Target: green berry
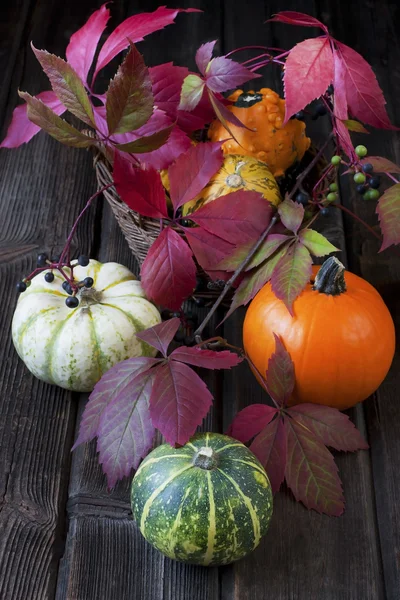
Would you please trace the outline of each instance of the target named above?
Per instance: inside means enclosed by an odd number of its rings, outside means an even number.
[[[336,201],[338,197],[338,194],[334,192],[330,192],[326,197],[326,200],[331,203],[332,202]]]
[[[329,186],[329,190],[332,192],[336,192],[338,191],[338,187],[337,183],[331,183]]]
[[[368,152],[366,147],[363,145],[358,145],[355,149],[355,151],[358,157],[361,158],[362,158],[366,156]]]
[[[341,162],[341,157],[338,155],[333,155],[331,159],[331,164],[335,166],[338,166]]]
[[[366,179],[366,177],[363,173],[359,172],[356,172],[353,178],[355,182],[355,183],[360,184],[365,183]]]
[[[376,189],[370,189],[364,194],[364,198],[367,200],[376,200],[379,198],[380,194],[378,190]]]

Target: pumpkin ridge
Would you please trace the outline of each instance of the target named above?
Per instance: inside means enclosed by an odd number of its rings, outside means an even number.
[[[137,279],[132,275],[133,276],[128,276],[127,274],[127,276],[121,279],[110,284],[104,288],[100,290],[97,291],[101,292],[105,292],[114,287],[122,283],[129,281],[137,281]]]
[[[204,556],[203,563],[206,567],[210,564],[213,558],[216,534],[216,517],[215,502],[213,485],[211,477],[211,471],[206,471],[207,479],[207,483],[209,495],[209,522],[208,529],[207,546],[207,550]],[[208,445],[208,433],[206,439]]]
[[[266,473],[255,463],[253,463],[240,459],[231,458],[230,459],[232,462],[236,462],[247,465],[248,466],[256,470],[265,477]]]
[[[169,557],[176,560],[175,546],[178,539],[174,536],[180,525],[181,521],[182,512],[184,504],[190,493],[191,489],[188,487],[183,497],[176,516],[174,522],[171,527],[169,534],[169,544],[168,553]]]
[[[107,360],[104,354],[101,349],[95,326],[93,315],[91,311],[91,307],[89,305],[86,310],[87,310],[87,315],[89,319],[90,325],[91,336],[94,342],[93,346],[93,350],[92,356],[94,357],[97,364],[99,375],[98,379],[100,379],[104,373],[108,370],[107,364],[105,364],[103,369],[102,361],[103,362]]]
[[[52,367],[54,355],[53,351],[55,345],[58,340],[61,333],[64,327],[70,320],[70,319],[77,314],[74,309],[70,314],[65,317],[65,318],[57,327],[50,342],[49,347],[46,348],[46,352],[47,360],[45,364],[47,364],[47,379],[50,379],[54,384],[55,382],[52,372]]]
[[[159,457],[153,458],[151,458],[143,462],[136,471],[136,477],[145,468],[151,465],[161,461],[161,460],[171,458],[185,458],[192,459],[192,455],[180,454],[170,454],[168,455],[163,455]]]
[[[40,318],[45,314],[46,314],[50,311],[54,310],[58,310],[59,307],[55,306],[54,307],[50,307],[46,309],[44,309],[40,312],[32,315],[28,318],[28,320],[24,322],[17,334],[18,346],[22,343],[22,339],[27,330],[36,320]]]
[[[107,306],[116,310],[123,314],[130,321],[133,326],[135,330],[135,334],[141,332],[145,329],[140,322],[131,315],[121,309],[113,304],[104,302],[99,302],[103,306]],[[136,340],[139,342],[142,350],[142,356],[150,356],[154,354],[153,349],[151,346],[139,338],[135,336]],[[118,297],[122,298],[123,296]]]
[[[232,443],[234,444],[229,444],[223,447],[216,450],[214,451],[217,453],[219,453],[229,448],[234,447],[242,446],[244,444],[240,443]]]

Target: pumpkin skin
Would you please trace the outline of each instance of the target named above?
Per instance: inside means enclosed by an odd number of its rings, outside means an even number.
[[[103,264],[91,259],[87,267],[74,266],[74,279],[81,282],[85,277],[92,277],[94,281],[93,287],[89,289],[83,288],[76,294],[80,301],[79,307],[72,309],[67,307],[65,301],[68,295],[62,287],[63,278],[57,271],[53,271],[55,277],[52,283],[45,282],[45,270],[33,278],[31,284],[19,298],[12,322],[12,335],[15,348],[29,370],[41,380],[73,391],[90,392],[101,376],[115,364],[131,357],[155,355],[157,351],[135,337],[135,333],[160,323],[162,318],[156,307],[146,299],[140,283],[126,267],[112,262]],[[65,272],[69,275],[70,270],[65,267]]]
[[[185,216],[193,212],[202,206],[220,197],[239,190],[256,191],[261,193],[265,199],[276,207],[282,200],[278,186],[275,179],[265,164],[252,157],[231,154],[226,156],[222,165],[218,172],[212,177],[201,193],[192,200],[184,204],[182,208],[182,214]]]
[[[151,452],[140,466],[132,482],[131,497],[133,516],[146,540],[169,558],[184,562],[207,566],[228,564],[245,556],[257,546],[268,528],[272,513],[272,491],[266,472],[256,457],[241,443],[227,436],[214,433],[200,433],[195,436],[183,447],[175,449],[166,443]]]
[[[258,92],[250,91],[245,93],[241,90],[236,90],[229,98],[234,104],[227,107],[243,124],[253,131],[230,124],[229,126],[235,138],[227,140],[222,147],[225,154],[239,154],[251,156],[267,164],[274,177],[278,178],[284,175],[286,170],[296,162],[301,160],[310,146],[311,140],[306,136],[304,122],[291,118],[284,126],[285,110],[285,100],[281,99],[277,93],[267,88],[263,88]],[[217,118],[210,126],[208,133],[210,140],[214,142],[225,140],[232,137]]]
[[[312,282],[308,283],[305,289],[295,301],[293,307],[294,316],[290,315],[283,302],[275,297],[269,282],[262,288],[252,301],[246,313],[243,328],[243,341],[245,350],[260,373],[265,373],[268,367],[268,361],[275,350],[274,333],[280,336],[295,366],[296,386],[289,405],[308,402],[326,405],[344,410],[367,398],[378,388],[386,376],[394,356],[395,346],[395,332],[392,318],[380,295],[368,282],[352,273],[345,271],[344,277],[347,290],[336,296],[318,292],[312,289]],[[313,276],[317,274],[319,267],[313,267]]]

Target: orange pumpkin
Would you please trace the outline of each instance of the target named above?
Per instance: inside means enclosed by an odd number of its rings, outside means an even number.
[[[285,113],[285,100],[281,99],[277,93],[267,88],[263,88],[258,92],[251,91],[245,93],[241,90],[237,90],[228,98],[235,103],[227,108],[249,129],[237,127],[231,124],[229,126],[236,139],[232,139],[230,134],[218,120],[213,121],[208,132],[209,138],[214,142],[231,138],[224,143],[222,147],[225,154],[238,154],[251,156],[262,162],[266,163],[272,174],[277,178],[283,176],[286,170],[297,161],[301,160],[310,145],[310,140],[305,134],[305,123],[293,118],[283,125]]]
[[[327,405],[344,410],[367,398],[380,386],[389,369],[395,352],[395,331],[391,316],[379,293],[366,281],[352,273],[344,271],[343,265],[334,257],[330,257],[320,269],[313,267],[315,282],[311,281],[293,304],[294,317],[290,315],[283,302],[276,298],[269,283],[264,286],[252,301],[246,313],[243,329],[244,348],[260,374],[266,374],[269,359],[275,350],[274,333],[280,336],[295,365],[296,385],[290,404],[309,402]]]

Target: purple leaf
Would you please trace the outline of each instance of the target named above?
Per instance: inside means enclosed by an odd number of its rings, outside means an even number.
[[[208,369],[230,369],[230,368],[238,365],[243,359],[235,353],[231,352],[227,350],[223,351],[214,351],[207,349],[203,349],[196,347],[189,347],[181,346],[173,351],[170,356],[171,359]]]
[[[152,167],[158,171],[169,167],[177,158],[191,147],[191,141],[187,134],[175,125],[172,129],[167,141],[157,149],[150,152],[141,153],[137,157],[144,166]]]
[[[187,243],[170,227],[166,227],[151,247],[141,269],[141,281],[147,297],[155,303],[174,310],[179,309],[183,301],[192,294],[196,284],[196,266],[193,260],[192,253]]]
[[[175,210],[190,200],[196,197],[204,188],[211,178],[221,167],[223,160],[223,154],[221,148],[222,142],[213,143],[212,142],[199,144],[190,147],[188,151],[181,155],[170,167],[168,171],[170,186],[170,194]]]
[[[187,67],[177,66],[171,62],[149,68],[149,73],[152,84],[152,90],[154,97],[154,102],[160,110],[164,111],[174,121],[177,117],[178,106],[180,101],[180,97],[182,85],[185,78],[189,73]]]
[[[292,407],[288,411],[291,417],[308,429],[327,446],[329,446],[337,450],[353,452],[360,449],[368,449],[369,447],[361,434],[350,420],[348,416],[336,409],[322,405],[307,403]]]
[[[379,252],[381,252],[393,244],[400,244],[400,182],[387,189],[379,200],[376,210],[379,218],[380,225],[383,235],[383,242]]]
[[[155,218],[167,218],[168,214],[166,202],[165,191],[162,185],[160,174],[153,168],[144,169],[135,167],[116,150],[114,157],[113,176],[116,189],[119,195],[126,204],[134,211],[144,216]]]
[[[225,128],[232,138],[236,139],[229,126],[228,123],[230,123],[238,127],[247,129],[251,131],[251,129],[249,128],[240,121],[217,97],[214,93],[207,89],[209,99],[217,117]]]
[[[211,122],[215,116],[215,114],[208,96],[207,90],[204,87],[201,99],[193,111],[189,112],[184,110],[178,110],[177,116],[178,118],[177,123],[182,130],[188,133],[191,133],[199,129],[203,129],[206,124]]]
[[[216,43],[216,40],[204,44],[200,46],[196,53],[195,59],[197,67],[202,75],[205,76],[207,67],[211,60],[214,47]]]
[[[303,220],[304,216],[304,208],[301,204],[297,203],[286,197],[283,202],[279,204],[278,208],[278,212],[280,216],[281,220],[285,227],[296,234]]]
[[[346,154],[350,157],[354,154],[353,146],[348,128],[345,126],[344,121],[348,119],[348,112],[345,82],[345,66],[336,48],[334,51],[334,78],[333,82],[334,88],[334,104],[333,111],[336,118],[334,121],[340,144]]]
[[[247,442],[262,431],[272,420],[279,411],[276,408],[262,404],[253,404],[241,410],[235,417],[227,433],[230,436],[244,443]]]
[[[287,438],[285,422],[282,418],[277,418],[265,426],[259,435],[255,438],[250,447],[250,449],[260,461],[264,467],[268,475],[271,484],[272,492],[275,494],[279,489],[284,479],[287,459]]]
[[[316,437],[306,428],[293,419],[286,419],[285,423],[287,435],[287,461],[285,475],[286,483],[292,491],[297,501],[301,501],[306,507],[331,516],[340,516],[344,510],[344,501],[341,482],[338,475],[338,469],[331,454],[320,440]]]
[[[305,287],[310,278],[312,271],[312,262],[310,254],[307,248],[300,243],[295,243],[289,249],[281,258],[273,272],[271,280],[272,289],[276,296],[283,301],[293,316],[293,303]]]
[[[29,141],[40,131],[41,127],[35,124],[28,118],[27,111],[28,105],[25,103],[16,107],[13,112],[13,117],[8,129],[7,134],[0,146],[7,148],[15,148]],[[66,111],[66,107],[61,102],[53,91],[45,91],[38,94],[33,98],[40,101],[50,109],[57,115],[61,115]]]
[[[152,387],[156,373],[156,369],[138,374],[130,382],[129,388],[124,396],[120,395],[114,398],[107,406],[101,416],[98,432],[97,449],[99,453],[99,461],[107,478],[109,489],[113,488],[118,480],[130,475],[132,469],[136,469],[141,459],[145,457],[152,446],[155,430],[150,418],[149,403]]]
[[[136,334],[137,337],[158,350],[160,352],[166,357],[168,348],[176,333],[180,325],[180,318],[174,317],[153,327]]]
[[[66,50],[66,57],[68,62],[74,69],[83,82],[87,83],[87,77],[92,64],[98,43],[103,32],[110,17],[110,12],[105,3],[102,7],[93,13],[83,27],[82,27],[72,35]]]
[[[148,371],[155,365],[159,363],[159,360],[151,357],[138,357],[126,360],[117,364],[106,372],[95,386],[86,405],[81,419],[79,433],[78,437],[72,449],[76,449],[80,444],[91,441],[97,434],[100,420],[107,406],[113,401],[121,398],[124,399],[130,394],[132,380],[140,374]]]
[[[268,366],[266,376],[266,387],[268,392],[275,402],[282,407],[286,406],[287,402],[290,398],[294,390],[295,382],[294,365],[289,354],[279,336],[274,333],[275,343],[275,351],[268,360]]]
[[[168,363],[158,367],[150,399],[150,412],[153,424],[164,436],[168,443],[184,445],[194,433],[198,425],[200,425],[207,414],[212,403],[212,396],[204,382],[188,365],[175,361],[169,361]]]
[[[198,75],[194,74],[190,74],[185,77],[182,87],[179,106],[179,110],[193,111],[200,102],[205,87],[205,83]]]
[[[223,57],[217,57],[212,59],[208,66],[206,74],[206,84],[208,88],[214,92],[223,92],[227,90],[236,88],[246,82],[253,79],[259,78],[260,74],[255,73],[238,63],[230,59]]]

